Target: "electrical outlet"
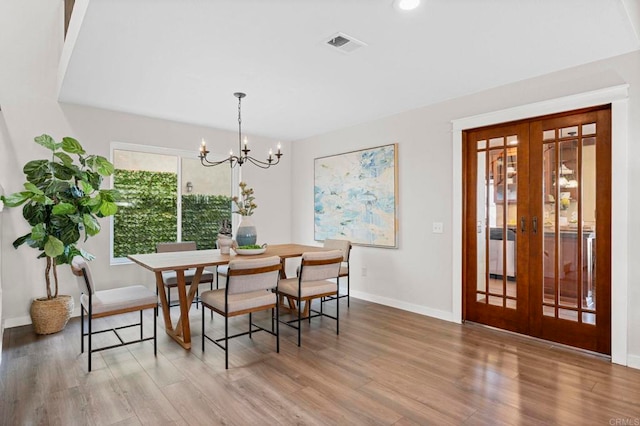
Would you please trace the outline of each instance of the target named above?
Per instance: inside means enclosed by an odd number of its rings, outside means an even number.
[[[432,232],[435,233],[443,233],[443,223],[441,222],[434,222],[432,226]]]
[[[366,267],[362,267],[361,270],[361,275],[362,277],[366,277],[367,275],[367,269]]]

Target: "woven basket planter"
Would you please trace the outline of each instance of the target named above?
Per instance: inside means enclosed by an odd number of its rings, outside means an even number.
[[[31,305],[30,313],[35,333],[44,335],[56,333],[64,329],[74,309],[74,301],[72,296],[66,295],[60,295],[56,298],[51,299],[43,298],[34,299]]]

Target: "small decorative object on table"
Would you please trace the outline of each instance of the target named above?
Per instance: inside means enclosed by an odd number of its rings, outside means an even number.
[[[227,220],[223,220],[219,230],[218,235],[217,245],[220,250],[220,254],[230,254],[230,249],[233,244],[231,226],[230,222]]]
[[[257,232],[255,226],[249,217],[257,207],[255,203],[254,190],[248,187],[245,182],[240,182],[239,186],[241,190],[240,197],[236,196],[232,199],[237,209],[234,213],[240,214],[242,218],[236,233],[236,241],[239,246],[251,245],[256,244],[257,238]]]
[[[235,252],[239,255],[254,255],[261,254],[265,252],[267,248],[267,244],[263,244],[262,246],[254,244],[250,245],[239,246],[236,248],[234,248]]]

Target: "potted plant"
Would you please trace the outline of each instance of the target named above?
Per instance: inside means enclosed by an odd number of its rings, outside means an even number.
[[[24,204],[22,211],[25,219],[31,227],[31,231],[12,242],[16,249],[25,243],[40,252],[37,258],[46,258],[45,277],[47,296],[33,300],[30,311],[36,334],[49,334],[57,332],[64,328],[73,310],[73,297],[58,294],[58,284],[57,265],[68,264],[75,255],[80,255],[89,260],[93,259],[92,255],[77,246],[78,242],[96,234],[101,230],[98,218],[114,215],[117,209],[115,202],[117,191],[100,189],[103,178],[113,174],[115,168],[105,157],[94,155],[88,155],[77,140],[66,136],[58,143],[49,135],[44,134],[35,138],[35,142],[52,152],[50,158],[29,161],[23,168],[27,180],[23,191],[0,197],[7,207],[16,207]],[[78,156],[76,161],[72,155]]]

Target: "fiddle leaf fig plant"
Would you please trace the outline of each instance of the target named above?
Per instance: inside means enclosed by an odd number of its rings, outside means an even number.
[[[81,144],[74,138],[64,137],[61,142],[56,142],[51,136],[44,134],[33,139],[36,143],[49,150],[51,154],[50,158],[29,161],[23,168],[26,179],[23,191],[0,197],[7,207],[16,207],[24,204],[22,211],[24,217],[31,227],[30,232],[16,239],[12,244],[16,248],[24,244],[40,251],[38,258],[46,258],[45,280],[48,300],[58,296],[57,265],[70,263],[74,255],[81,255],[90,261],[93,256],[77,246],[80,240],[86,241],[88,237],[98,234],[100,230],[99,218],[115,215],[117,208],[117,190],[100,189],[103,178],[113,175],[114,167],[106,158],[96,155],[87,155]],[[54,285],[53,292],[51,286],[52,276]]]

